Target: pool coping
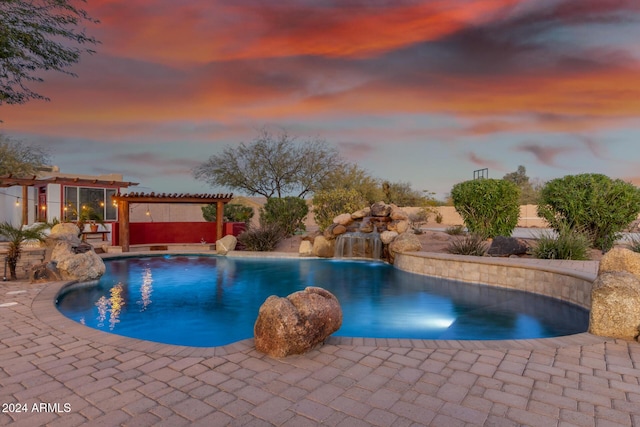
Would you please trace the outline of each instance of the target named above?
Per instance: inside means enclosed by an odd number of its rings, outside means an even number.
[[[212,347],[194,347],[166,344],[126,337],[90,328],[66,317],[58,311],[55,304],[56,298],[65,287],[75,284],[78,281],[59,281],[47,284],[32,301],[32,311],[38,320],[61,332],[99,344],[114,346],[139,351],[169,356],[192,357],[205,357],[222,356],[254,349],[254,338],[239,341],[228,345]],[[578,345],[590,345],[609,341],[609,338],[596,336],[585,332],[561,337],[515,340],[439,340],[375,338],[330,337],[323,343],[338,346],[352,346],[400,348],[459,349],[469,350],[492,349],[525,349],[556,348]],[[125,253],[103,255],[105,259],[141,256],[178,255],[214,255],[210,252],[198,251],[180,251],[176,253],[164,251]],[[267,256],[262,252],[251,253],[235,251],[226,255],[232,257],[295,258],[309,259],[314,257],[302,257],[297,254],[272,252]],[[508,264],[524,268],[539,269],[538,266],[519,262],[511,258]],[[420,252],[427,256],[441,256],[441,254]],[[567,269],[561,269],[565,274],[570,273]],[[549,272],[549,267],[542,269]],[[475,260],[466,260],[467,263]],[[561,271],[554,268],[555,272]]]

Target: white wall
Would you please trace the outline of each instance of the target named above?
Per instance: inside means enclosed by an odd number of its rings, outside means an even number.
[[[19,226],[22,222],[23,203],[25,202],[22,197],[22,187],[18,186],[6,188],[0,188],[0,222],[9,222],[15,226]],[[29,223],[33,223],[35,216],[35,190],[32,188],[28,188],[28,215]],[[15,205],[17,200],[20,205]]]

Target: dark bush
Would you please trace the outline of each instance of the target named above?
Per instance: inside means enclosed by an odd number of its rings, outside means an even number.
[[[513,183],[505,180],[489,179],[477,179],[456,184],[451,191],[451,195],[456,210],[462,217],[469,232],[491,238],[499,235],[504,236],[510,236],[517,224],[519,216],[519,205],[520,189]]]
[[[284,198],[272,198],[268,199],[266,204],[261,209],[261,214],[260,221],[263,226],[275,224],[279,226],[284,232],[286,236],[290,236],[299,230],[305,230],[305,226],[304,221],[308,213],[309,209],[305,200],[297,197],[286,197]]]
[[[595,249],[609,250],[619,236],[621,231],[637,218],[640,208],[640,189],[619,179],[614,180],[602,174],[581,174],[567,176],[550,181],[541,189],[538,207],[538,215],[546,220],[555,231],[559,232],[565,226],[572,230],[577,230],[586,233]]]
[[[240,244],[248,251],[273,251],[279,243],[286,237],[286,234],[278,224],[267,224],[262,226],[259,228],[254,228],[252,227],[240,234],[237,238]]]

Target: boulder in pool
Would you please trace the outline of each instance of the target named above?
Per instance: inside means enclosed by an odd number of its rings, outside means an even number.
[[[275,358],[282,358],[290,355],[306,353],[324,341],[341,327],[342,321],[342,310],[336,297],[327,290],[317,287],[308,287],[303,291],[298,291],[285,298],[274,296],[268,297],[260,308],[254,328],[255,347],[259,351]]]

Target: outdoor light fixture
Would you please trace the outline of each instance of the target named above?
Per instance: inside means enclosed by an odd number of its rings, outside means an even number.
[[[4,264],[4,268],[3,281],[7,281],[7,272],[8,256],[5,256]]]

